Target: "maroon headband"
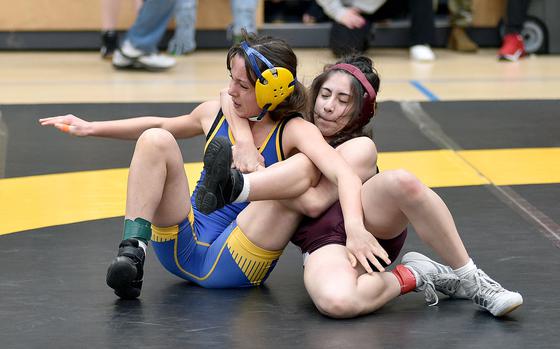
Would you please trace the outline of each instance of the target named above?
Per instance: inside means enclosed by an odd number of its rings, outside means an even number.
[[[329,68],[329,71],[337,69],[346,71],[356,78],[361,84],[366,91],[367,95],[363,105],[362,116],[369,119],[373,116],[375,106],[376,94],[375,90],[362,71],[358,68],[353,65],[345,63],[336,64]]]

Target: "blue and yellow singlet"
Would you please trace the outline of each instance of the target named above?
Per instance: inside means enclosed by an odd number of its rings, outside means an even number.
[[[152,226],[152,240],[155,253],[162,264],[168,271],[180,277],[198,284],[204,287],[217,288],[244,287],[259,285],[264,282],[274,267],[282,251],[267,251],[253,244],[237,226],[236,217],[249,203],[229,204],[210,214],[206,215],[198,211],[194,200],[198,187],[203,180],[205,174],[203,170],[191,198],[192,208],[187,218],[178,225],[170,227],[160,227]],[[282,149],[282,134],[284,126],[290,118],[285,118],[274,125],[265,140],[258,149],[266,161],[264,166],[268,166],[285,159]],[[231,143],[236,144],[224,114],[220,110],[206,138],[206,145],[216,136],[229,137]]]

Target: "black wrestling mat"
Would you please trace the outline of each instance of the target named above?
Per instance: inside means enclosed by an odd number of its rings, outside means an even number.
[[[560,100],[517,100],[515,101],[494,101],[421,103],[424,110],[442,127],[446,134],[450,137],[464,149],[484,149],[522,147],[560,147]]]
[[[466,187],[436,190],[449,205],[467,247],[476,263],[505,286],[523,293],[525,304],[507,317],[498,319],[477,308],[469,301],[452,301],[442,296],[438,306],[427,307],[421,294],[410,294],[397,298],[374,314],[350,320],[333,320],[322,316],[315,310],[304,289],[300,254],[291,244],[264,287],[232,290],[208,290],[189,284],[164,271],[152,253],[148,253],[143,293],[139,301],[119,301],[105,284],[105,269],[114,256],[121,234],[121,219],[109,219],[55,227],[1,236],[0,271],[0,334],[4,348],[127,347],[157,348],[170,347],[196,347],[277,348],[294,347],[335,348],[347,347],[366,348],[404,347],[423,348],[494,348],[558,348],[555,340],[556,324],[560,322],[560,307],[556,295],[560,282],[558,249],[482,187]],[[412,231],[404,249],[429,253]]]
[[[174,116],[186,114],[193,110],[197,104],[191,103],[169,103],[161,104],[155,103],[129,104],[112,103],[108,104],[53,104],[31,105],[10,105],[0,106],[5,123],[7,127],[8,139],[6,167],[6,177],[15,177],[55,173],[128,167],[129,166],[135,142],[129,141],[95,138],[68,137],[51,127],[46,128],[39,125],[37,119],[59,115],[72,114],[90,121],[102,121],[111,119],[146,115],[169,116]],[[185,162],[202,161],[202,149],[204,142],[203,136],[192,139],[179,141]]]
[[[148,251],[142,297],[136,301],[120,301],[105,284],[106,268],[116,253],[121,236],[122,218],[105,219],[33,230],[0,236],[0,336],[2,348],[159,348],[208,347],[241,348],[509,348],[558,348],[556,337],[560,316],[560,305],[556,293],[560,286],[560,259],[556,245],[533,224],[501,200],[486,185],[435,189],[449,206],[467,249],[477,265],[507,288],[518,291],[524,296],[524,304],[506,317],[496,318],[467,301],[450,300],[441,295],[439,305],[427,307],[422,294],[413,293],[397,298],[373,314],[350,320],[333,320],[319,314],[308,297],[303,284],[302,258],[295,246],[289,245],[265,286],[251,289],[209,290],[192,285],[166,272],[156,260],[153,251]],[[92,120],[104,120],[123,115],[178,115],[192,111],[193,104],[161,104],[10,105],[1,107],[8,134],[6,174],[11,177],[129,166],[134,142],[69,137],[38,125],[37,118],[71,112]],[[516,101],[512,102],[451,102],[421,103],[422,107],[452,140],[465,149],[558,146],[557,101]],[[381,151],[399,151],[441,149],[405,116],[398,102],[383,102],[374,123],[376,143]],[[516,192],[552,219],[559,217],[558,184],[513,186]],[[185,161],[201,161],[203,138],[199,137],[181,144]],[[412,228],[403,252],[415,250],[437,258],[417,237]]]

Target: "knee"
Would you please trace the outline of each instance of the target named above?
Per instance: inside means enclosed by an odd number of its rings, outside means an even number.
[[[305,155],[301,153],[299,153],[293,156],[294,160],[298,162],[298,166],[301,172],[300,177],[308,180],[307,187],[313,187],[317,185],[321,177],[321,173],[311,160]]]
[[[159,152],[163,152],[172,147],[176,144],[176,140],[170,132],[164,129],[158,128],[152,128],[144,131],[138,139],[136,147],[142,149],[151,149],[156,150]]]
[[[315,300],[315,304],[320,313],[326,316],[334,318],[350,318],[358,316],[360,313],[360,309],[356,300],[357,296],[343,292],[333,290],[333,292],[324,292]]]
[[[418,178],[411,173],[403,169],[398,169],[400,170],[391,171],[392,184],[393,188],[393,195],[397,196],[399,199],[413,202],[418,200],[424,192],[426,187],[422,184]]]

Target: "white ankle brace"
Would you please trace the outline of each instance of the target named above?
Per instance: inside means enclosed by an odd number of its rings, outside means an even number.
[[[242,174],[243,178],[243,187],[239,195],[233,202],[234,203],[239,203],[246,202],[248,198],[250,191],[250,183],[249,178],[245,175],[247,174]]]

